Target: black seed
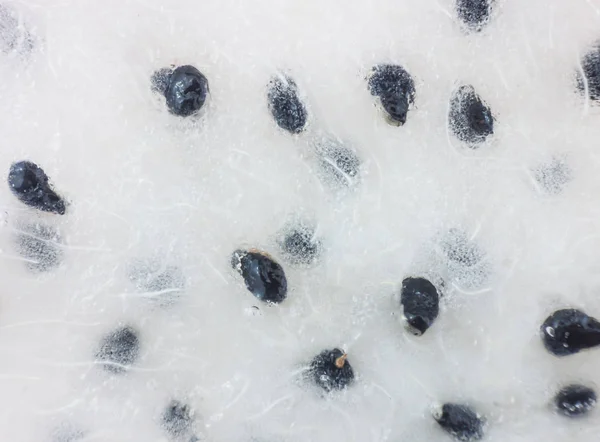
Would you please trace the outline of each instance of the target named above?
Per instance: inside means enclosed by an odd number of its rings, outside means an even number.
[[[409,325],[412,332],[416,335],[421,335],[429,329],[439,314],[439,297],[438,292],[434,285],[426,279],[422,278],[407,278],[402,281],[401,300],[404,310],[404,315]]]
[[[596,44],[589,52],[585,54],[581,61],[581,65],[585,79],[585,81],[580,72],[577,73],[577,88],[582,94],[585,93],[585,82],[587,82],[587,92],[590,100],[595,101],[600,101],[600,44]]]
[[[328,184],[338,188],[353,187],[359,180],[359,175],[361,163],[359,158],[353,151],[336,140],[330,139],[324,139],[316,145],[316,150],[323,180]]]
[[[565,387],[558,392],[554,399],[558,412],[568,417],[574,417],[586,414],[595,407],[597,400],[597,396],[594,390],[586,386],[574,384]]]
[[[483,253],[476,244],[470,241],[462,231],[455,229],[451,229],[441,243],[443,253],[448,260],[456,264],[467,267],[475,266],[483,259]]]
[[[161,68],[153,73],[151,80],[151,89],[155,92],[165,95],[173,72],[173,68]]]
[[[465,442],[480,440],[484,434],[484,421],[477,413],[468,406],[460,404],[447,403],[442,406],[441,413],[434,417],[440,426],[457,440]]]
[[[178,437],[188,433],[192,430],[193,422],[193,412],[189,406],[177,400],[172,400],[163,413],[162,418],[162,423],[165,430],[171,437]]]
[[[304,130],[307,122],[307,112],[304,104],[298,96],[298,89],[294,80],[288,76],[281,75],[271,78],[268,87],[267,96],[269,109],[277,125],[281,128],[293,134],[298,134]]]
[[[309,265],[313,263],[318,259],[322,249],[322,244],[320,239],[315,236],[315,232],[313,228],[304,224],[300,224],[289,228],[285,232],[283,237],[279,242],[280,247],[285,258],[291,263],[295,265]]]
[[[39,223],[28,225],[22,227],[23,230],[17,234],[17,245],[19,254],[27,260],[26,265],[31,271],[42,272],[51,270],[59,266],[63,256],[62,249],[59,244],[61,240],[59,232],[50,226]]]
[[[13,194],[23,203],[31,207],[39,210],[63,215],[66,210],[65,202],[52,189],[48,183],[49,178],[41,168],[32,162],[28,161],[21,161],[12,164],[9,172],[8,181],[9,186]]]
[[[237,250],[233,254],[231,260],[232,267],[242,276],[248,290],[258,299],[265,302],[276,303],[280,303],[286,299],[287,295],[287,280],[283,268],[271,258],[261,252]]]
[[[563,309],[555,312],[545,320],[541,327],[542,339],[547,350],[551,353],[557,356],[565,356],[575,354],[582,350],[592,348],[600,345],[600,322],[581,311],[576,309]]]
[[[478,32],[489,22],[494,0],[456,0],[456,6],[457,16],[468,30]]]
[[[123,327],[115,330],[103,338],[101,342],[100,347],[96,354],[97,361],[101,363],[104,369],[110,372],[117,374],[122,373],[138,359],[140,347],[138,335],[136,331],[130,327]]]
[[[178,116],[185,117],[195,114],[204,106],[208,92],[208,80],[199,70],[192,66],[186,65],[174,69],[168,79],[168,83],[165,90],[166,103],[168,108],[171,113]],[[164,81],[164,71],[160,80],[160,77],[155,78],[160,81]],[[158,87],[162,87],[159,81]]]
[[[402,67],[398,65],[384,64],[375,66],[372,70],[372,73],[368,80],[368,86],[372,95],[379,97],[382,105],[387,114],[388,122],[397,125],[403,125],[406,121],[410,105],[414,103],[416,91],[414,81],[409,73]]]
[[[471,85],[463,85],[455,91],[450,101],[449,122],[449,128],[459,140],[470,144],[470,147],[475,148],[477,144],[484,142],[486,138],[494,133],[494,118],[489,107],[484,103]]]
[[[327,392],[334,390],[343,390],[354,382],[354,373],[350,364],[347,360],[347,355],[341,350],[337,348],[331,350],[324,350],[311,361],[309,369],[307,372],[308,378],[318,386]]]

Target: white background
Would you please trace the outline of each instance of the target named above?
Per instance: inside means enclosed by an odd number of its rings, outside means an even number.
[[[600,2],[593,0],[502,0],[490,25],[481,34],[466,36],[457,24],[450,0],[251,0],[31,0],[12,3],[38,40],[31,55],[5,54],[0,58],[0,167],[6,177],[11,162],[28,158],[42,166],[71,205],[64,217],[33,212],[0,185],[0,203],[5,213],[0,239],[0,441],[51,441],[54,429],[65,425],[83,430],[87,441],[166,441],[157,421],[162,409],[173,396],[189,402],[197,412],[199,430],[211,441],[448,441],[429,414],[433,403],[465,400],[488,418],[487,441],[570,441],[595,439],[600,429],[597,414],[574,422],[556,415],[547,406],[554,392],[565,383],[577,381],[597,385],[600,350],[560,359],[547,355],[537,334],[540,323],[556,308],[576,306],[599,318],[600,198],[599,161],[600,113],[574,93],[573,81],[580,57],[600,35]],[[425,335],[416,339],[404,331],[395,294],[403,278],[428,265],[420,260],[433,237],[451,228],[461,228],[485,250],[494,270],[482,290],[469,294],[448,282],[439,318]],[[257,303],[228,266],[230,253],[241,245],[263,248],[279,259],[274,236],[298,212],[317,221],[325,246],[322,262],[310,270],[285,266],[290,288],[288,301],[252,317],[246,309]],[[152,71],[172,63],[196,65],[209,79],[211,96],[200,120],[196,124],[169,115],[160,99],[149,91]],[[473,84],[497,118],[494,141],[476,151],[463,148],[446,130],[447,101],[459,81]],[[417,100],[404,128],[388,126],[375,106],[364,79],[374,63],[400,62],[416,78]],[[311,160],[311,140],[320,132],[335,135],[355,148],[363,162],[362,182],[355,192],[337,197],[320,183]],[[153,255],[181,268],[187,277],[185,293],[171,309],[161,309],[137,294],[126,275],[131,260]],[[338,346],[345,349],[359,379],[347,392],[325,400],[294,382],[303,365],[321,350]],[[310,115],[310,128],[296,138],[277,129],[266,107],[265,85],[278,68],[290,71],[301,89]],[[57,226],[62,237],[63,259],[60,268],[40,275],[27,270],[15,247],[15,230],[36,219]],[[141,359],[127,375],[112,378],[92,363],[99,339],[120,324],[130,324],[140,330]],[[574,178],[558,195],[544,195],[532,180],[531,170],[557,155],[566,158]]]

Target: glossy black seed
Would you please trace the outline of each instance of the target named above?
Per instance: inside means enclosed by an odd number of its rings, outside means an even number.
[[[465,442],[480,440],[484,434],[484,421],[473,409],[466,405],[451,403],[447,403],[442,406],[440,413],[434,417],[438,424],[447,432],[457,440]]]
[[[337,348],[331,350],[324,350],[311,361],[308,371],[307,370],[308,379],[326,392],[330,392],[334,390],[343,390],[354,382],[354,373],[352,368],[347,359],[347,355],[341,350]]]
[[[355,152],[338,141],[331,139],[325,139],[318,143],[316,148],[322,179],[328,184],[337,188],[342,188],[351,187],[357,184],[360,177],[359,175],[361,163]]]
[[[281,128],[293,134],[298,134],[303,131],[306,126],[307,120],[307,112],[304,104],[299,97],[297,85],[291,77],[279,75],[271,79],[268,86],[267,96],[269,109],[277,125]]]
[[[591,101],[600,101],[600,44],[596,44],[589,52],[584,55],[581,61],[581,66],[583,73],[583,77],[580,71],[577,74],[577,88],[583,95],[586,91],[586,85],[587,87],[587,93]]]
[[[471,148],[476,148],[478,144],[484,142],[488,137],[494,133],[494,118],[490,109],[482,100],[471,85],[463,85],[455,91],[450,101],[449,122],[449,128],[458,139],[469,144]]]
[[[43,272],[51,270],[59,266],[63,255],[63,251],[60,245],[61,238],[59,232],[50,226],[39,223],[35,224],[22,226],[22,230],[16,235],[17,245],[17,249],[20,255],[27,260],[26,265],[29,270],[37,272]]]
[[[439,295],[437,289],[431,282],[424,278],[407,278],[402,281],[401,301],[404,311],[404,315],[411,331],[416,335],[421,335],[429,329],[439,314]]]
[[[166,103],[169,110],[172,114],[182,117],[188,117],[198,112],[204,105],[209,90],[207,78],[197,69],[193,66],[185,65],[174,69],[168,79],[168,83],[165,90]],[[155,77],[159,82],[157,88],[162,87],[161,81],[165,81],[165,73],[163,70],[162,77]]]
[[[231,260],[231,265],[243,278],[247,289],[258,299],[265,302],[276,303],[280,303],[286,299],[287,295],[287,280],[283,268],[271,258],[262,252],[238,250],[233,253]]]
[[[594,390],[588,387],[581,385],[573,384],[562,388],[556,395],[554,399],[558,412],[568,417],[575,417],[585,415],[595,407],[597,400],[597,396]]]
[[[170,79],[173,73],[173,68],[161,68],[153,73],[151,77],[151,87],[153,91],[161,94],[165,95],[170,82]]]
[[[397,125],[402,125],[406,122],[407,116],[410,106],[414,103],[416,91],[414,81],[409,73],[402,67],[398,65],[382,64],[374,67],[368,81],[368,86],[372,95],[379,97],[382,105],[387,115],[388,122]]]
[[[572,172],[566,162],[558,158],[555,158],[551,161],[542,165],[535,170],[534,171],[534,178],[537,182],[543,191],[549,194],[559,194],[572,179]]]
[[[574,354],[586,349],[596,347],[600,345],[600,323],[596,319],[577,309],[563,309],[555,312],[546,319],[541,327],[542,339],[546,349],[551,353],[557,356],[565,356]]]
[[[193,413],[189,405],[183,403],[177,400],[173,400],[168,405],[164,411],[162,417],[162,423],[163,427],[168,434],[173,437],[179,437],[189,433],[192,429],[194,421]]]
[[[64,201],[50,186],[48,182],[49,178],[41,168],[34,163],[29,161],[21,161],[12,164],[9,172],[8,181],[9,186],[13,194],[23,203],[31,207],[39,210],[63,215],[67,209]]]
[[[140,350],[140,346],[138,334],[133,328],[127,326],[115,330],[103,338],[100,344],[100,347],[96,353],[96,360],[101,363],[104,369],[110,372],[117,374],[122,373],[138,359]]]
[[[318,258],[322,249],[322,244],[320,239],[315,236],[315,231],[309,226],[302,224],[290,228],[285,232],[283,237],[279,242],[281,250],[286,260],[295,265],[309,265],[315,262]]]
[[[456,0],[456,11],[459,19],[468,30],[478,32],[489,22],[494,0]]]

